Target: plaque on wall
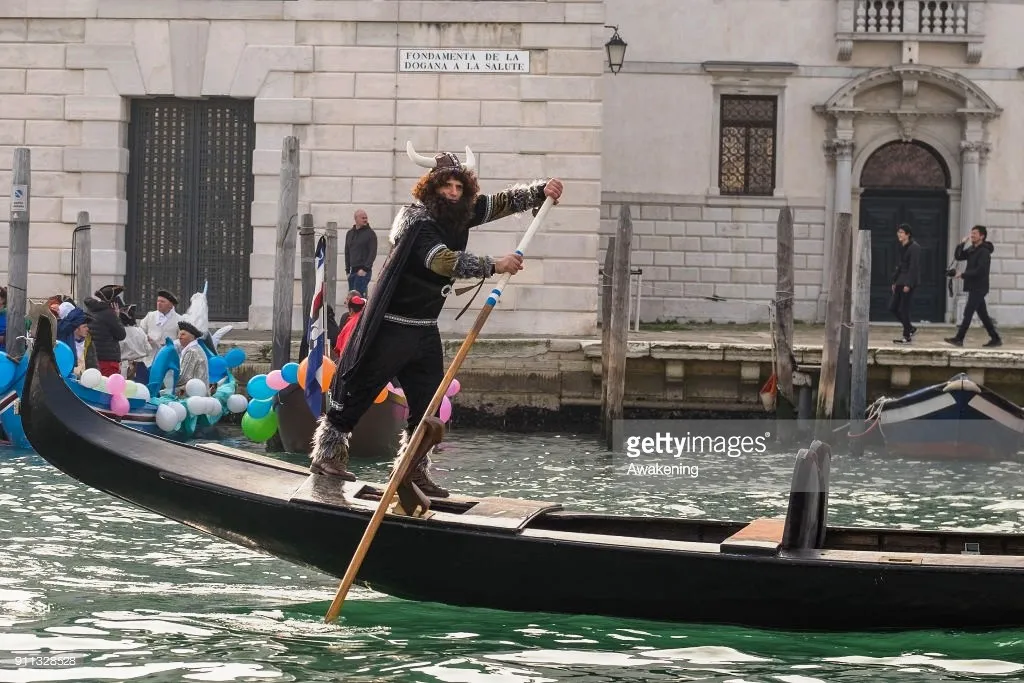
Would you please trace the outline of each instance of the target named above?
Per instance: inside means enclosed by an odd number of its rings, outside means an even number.
[[[430,48],[411,48],[399,50],[399,71],[405,72],[475,73],[480,74],[521,74],[530,72],[530,53],[526,50],[493,50]]]

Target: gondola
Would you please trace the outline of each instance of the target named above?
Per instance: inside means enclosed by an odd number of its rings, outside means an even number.
[[[404,396],[389,390],[385,399],[372,405],[362,417],[351,434],[350,457],[356,460],[393,460],[400,446],[400,432],[406,425],[408,410]],[[276,403],[278,430],[284,450],[291,453],[308,454],[312,451],[312,439],[317,423],[308,405],[302,388],[297,384],[292,384],[277,393]]]
[[[609,515],[565,510],[558,502],[459,496],[431,500],[418,516],[388,512],[359,571],[357,582],[399,598],[474,607],[801,630],[838,630],[1020,627],[1024,622],[1024,535],[960,531],[927,531],[827,526],[830,451],[818,441],[797,455],[786,519],[719,521]],[[338,577],[343,575],[382,493],[383,485],[310,474],[304,467],[216,445],[182,444],[124,427],[85,406],[58,375],[52,352],[52,329],[49,319],[40,321],[38,343],[28,372],[22,414],[28,437],[36,451],[52,465],[82,483],[215,537]]]
[[[1024,408],[960,373],[946,381],[919,389],[897,398],[881,398],[870,410],[877,420],[889,454],[896,457],[926,460],[983,460],[987,461],[1013,459],[1021,448],[1024,435]]]

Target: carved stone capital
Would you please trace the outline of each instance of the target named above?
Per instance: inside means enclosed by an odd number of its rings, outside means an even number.
[[[836,151],[835,144],[833,140],[825,140],[822,145],[826,160],[829,162],[833,162],[836,158]]]
[[[854,140],[837,138],[830,141],[835,159],[842,161],[852,161],[852,155],[854,147]]]
[[[983,141],[965,140],[959,143],[964,163],[979,163],[983,155],[987,158],[991,148],[990,144]]]

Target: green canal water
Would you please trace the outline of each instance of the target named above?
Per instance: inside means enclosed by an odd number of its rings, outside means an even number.
[[[34,453],[7,449],[0,454],[0,681],[402,681],[434,683],[673,681],[770,682],[1024,680],[1024,631],[814,634],[535,613],[514,613],[407,602],[354,587],[337,625],[324,625],[323,616],[338,584],[335,579],[213,539],[85,487],[56,471]],[[622,463],[600,449],[594,437],[552,434],[526,436],[456,430],[435,460],[438,478],[459,492],[558,500],[572,508],[630,514],[740,519],[784,513],[793,455],[766,456],[746,469],[710,480],[627,476]],[[830,523],[1021,530],[1024,499],[1020,464],[921,464],[868,456],[834,458]],[[353,463],[363,478],[384,480],[387,465]],[[263,450],[234,435],[224,443],[259,452]],[[615,577],[608,577],[608,591],[616,591]]]

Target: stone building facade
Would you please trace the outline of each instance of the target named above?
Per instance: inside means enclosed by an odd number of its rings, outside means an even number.
[[[10,187],[13,149],[25,145],[32,153],[29,297],[70,291],[73,228],[79,211],[90,212],[94,285],[125,281],[129,298],[147,306],[157,287],[175,287],[184,300],[208,280],[212,318],[265,330],[271,326],[283,138],[297,135],[301,147],[299,213],[311,213],[318,228],[333,220],[340,225],[339,251],[356,208],[366,209],[379,240],[378,272],[387,251],[387,229],[422,170],[406,158],[407,139],[423,154],[472,148],[478,159],[483,190],[496,191],[513,182],[556,176],[566,181],[566,195],[529,248],[527,269],[508,288],[487,326],[492,333],[587,334],[594,331],[601,180],[602,81],[604,69],[604,3],[587,0],[501,2],[386,0],[62,0],[9,0],[0,4],[0,187]],[[514,250],[530,220],[509,218],[478,230],[470,249],[498,255]],[[522,63],[481,69],[459,50],[511,54]],[[467,330],[475,316],[453,317],[471,295],[455,297],[441,320],[444,330]],[[302,315],[297,258],[293,323],[300,330]],[[7,231],[0,226],[0,271],[6,271]],[[347,290],[342,272],[337,298]]]
[[[872,231],[872,320],[887,320],[888,282],[895,263],[895,225],[910,222],[924,251],[924,283],[913,310],[914,320],[940,322],[958,319],[964,300],[957,287],[950,298],[944,276],[956,245],[975,223],[986,224],[994,246],[989,309],[1001,324],[1024,324],[1024,239],[1021,142],[1024,131],[1009,115],[1024,99],[1021,78],[1024,50],[1017,34],[1024,23],[1024,4],[1015,0],[763,0],[758,2],[722,0],[607,0],[606,22],[617,26],[629,46],[622,72],[605,78],[602,186],[602,252],[623,204],[630,205],[634,229],[633,266],[642,269],[641,320],[763,321],[776,290],[775,239],[778,210],[789,205],[795,216],[795,316],[803,320],[823,320],[836,214],[850,212],[854,227]]]

